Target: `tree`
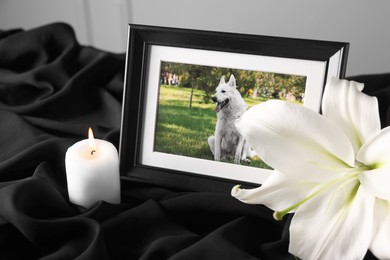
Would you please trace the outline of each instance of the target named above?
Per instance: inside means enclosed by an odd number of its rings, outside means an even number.
[[[179,82],[181,86],[196,89],[202,90],[204,93],[203,99],[205,103],[211,102],[211,98],[214,94],[215,90],[219,83],[220,79],[223,75],[228,79],[232,74],[235,76],[238,90],[242,96],[246,96],[254,90],[256,90],[258,94],[266,98],[286,98],[287,95],[292,95],[297,98],[301,98],[305,90],[306,78],[301,76],[255,71],[244,70],[228,68],[214,67],[190,64],[162,62],[161,69],[162,76],[168,73],[179,75]],[[190,107],[192,103],[192,94],[190,100]]]

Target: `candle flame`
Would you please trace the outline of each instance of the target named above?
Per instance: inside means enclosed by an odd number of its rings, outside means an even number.
[[[88,132],[89,146],[90,150],[91,148],[91,154],[92,156],[94,151],[95,153],[96,146],[94,137],[93,132],[91,128],[89,128]]]

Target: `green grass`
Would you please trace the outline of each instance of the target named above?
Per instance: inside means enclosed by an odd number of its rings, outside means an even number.
[[[213,103],[205,104],[203,101],[203,93],[199,90],[194,90],[192,103],[192,107],[190,110],[190,103],[191,89],[175,86],[170,86],[162,85],[160,88],[159,107],[155,143],[155,150],[161,152],[186,156],[204,159],[213,160],[213,156],[210,150],[207,140],[209,136],[214,134],[216,121],[215,106]],[[263,168],[269,167],[256,156],[248,163],[241,163],[247,165]],[[259,101],[248,98],[246,100],[248,107],[260,102]]]

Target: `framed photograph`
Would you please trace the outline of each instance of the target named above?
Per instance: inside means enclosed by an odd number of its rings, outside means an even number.
[[[185,190],[229,192],[234,185],[239,184],[247,187],[260,186],[273,170],[262,161],[237,132],[234,126],[234,120],[252,106],[271,99],[279,99],[298,103],[320,113],[322,94],[327,80],[332,77],[344,78],[349,43],[241,34],[159,27],[130,24],[129,28],[120,145],[120,169],[122,178],[142,182]],[[217,129],[217,120],[221,120]]]

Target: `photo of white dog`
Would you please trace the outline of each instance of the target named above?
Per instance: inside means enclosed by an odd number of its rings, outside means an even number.
[[[218,161],[230,159],[234,159],[234,163],[239,164],[241,160],[246,160],[250,153],[251,150],[249,145],[235,127],[235,120],[239,118],[248,108],[243,98],[237,89],[235,75],[231,75],[229,80],[226,84],[224,75],[221,78],[219,84],[216,89],[215,94],[212,98],[212,101],[217,104],[215,110],[217,117],[217,121],[214,135],[210,136],[208,139],[209,146],[214,156],[214,160]]]

